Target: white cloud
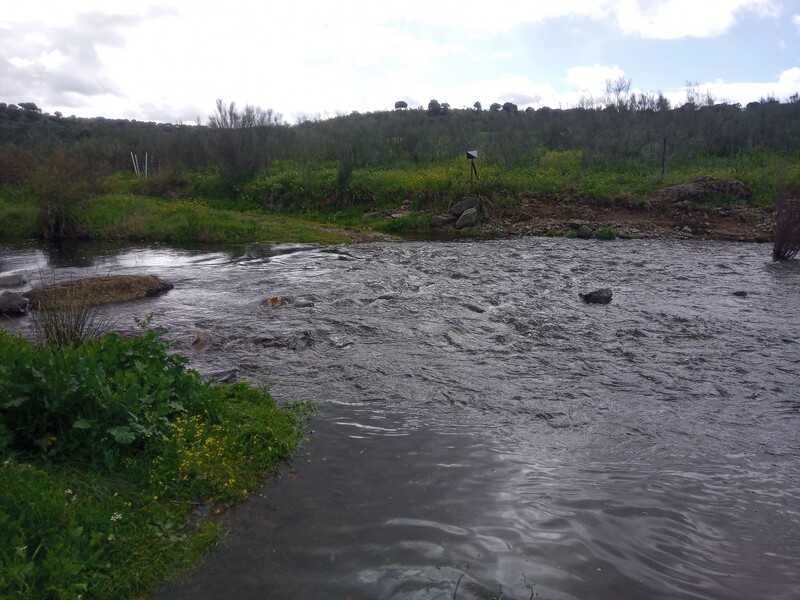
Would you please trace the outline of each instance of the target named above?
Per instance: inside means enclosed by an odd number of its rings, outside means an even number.
[[[522,25],[573,16],[565,26],[587,30],[586,18],[615,24],[626,33],[653,38],[703,36],[723,32],[747,14],[776,14],[774,0],[543,0],[514,4],[513,10],[465,0],[405,0],[401,3],[308,0],[303,3],[254,3],[230,0],[223,6],[202,0],[144,0],[141,4],[111,0],[73,0],[40,6],[35,2],[13,2],[3,8],[0,42],[0,102],[34,101],[50,112],[67,108],[80,115],[192,121],[201,106],[203,119],[212,110],[217,97],[274,108],[291,120],[295,115],[390,109],[399,98],[425,105],[433,96],[456,107],[512,101],[520,105],[574,105],[581,94],[603,95],[606,81],[625,74],[619,66],[574,66],[565,76],[574,90],[558,95],[552,85],[525,77],[532,65],[524,46]],[[800,14],[793,17],[800,28]]]
[[[726,32],[732,27],[740,13],[748,11],[761,16],[778,16],[780,9],[775,0],[665,0],[658,1],[621,0],[614,9],[618,25],[624,33],[637,34],[645,38],[662,39],[677,39],[685,37],[713,37]]]
[[[698,89],[702,96],[707,92],[718,102],[738,103],[744,106],[749,103],[764,98],[773,97],[783,102],[790,96],[796,93],[800,93],[800,67],[792,67],[781,72],[774,82],[726,82],[721,79],[699,84]],[[665,92],[665,96],[675,105],[682,105],[686,100],[686,88]]]
[[[624,71],[620,67],[616,65],[612,67],[600,65],[594,65],[592,66],[578,66],[568,69],[567,76],[569,83],[582,92],[586,92],[593,95],[599,95],[606,93],[606,80],[615,80],[625,75]]]
[[[800,14],[799,14],[792,16],[792,20],[795,25],[798,29],[799,32],[800,30]]]

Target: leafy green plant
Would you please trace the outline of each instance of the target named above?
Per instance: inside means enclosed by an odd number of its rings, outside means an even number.
[[[595,238],[602,240],[607,241],[616,239],[616,235],[615,230],[611,227],[602,227],[595,232]]]
[[[170,353],[168,344],[147,328],[147,320],[143,320],[141,336],[128,339],[112,333],[77,345],[40,347],[0,329],[0,539],[0,578],[4,598],[93,599],[142,597],[174,569],[188,565],[218,537],[219,529],[215,522],[192,520],[190,508],[202,502],[226,503],[243,497],[262,483],[265,474],[290,455],[301,439],[311,408],[307,403],[281,409],[266,390],[241,382],[228,386],[201,382],[199,374],[186,366],[186,358]]]

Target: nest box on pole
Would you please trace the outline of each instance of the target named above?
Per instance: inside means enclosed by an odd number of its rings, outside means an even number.
[[[466,157],[469,159],[471,167],[470,168],[470,185],[472,186],[475,180],[479,180],[478,174],[474,162],[478,155],[478,150],[468,150],[466,153]]]

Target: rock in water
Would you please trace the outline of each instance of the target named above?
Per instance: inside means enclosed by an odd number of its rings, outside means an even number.
[[[27,276],[23,273],[17,272],[19,273],[11,273],[0,275],[0,287],[18,287],[23,285],[28,282]]]
[[[196,336],[192,343],[192,346],[194,353],[200,353],[204,351],[211,345],[212,339],[210,334],[203,331],[199,331]]]
[[[473,225],[477,223],[478,219],[478,214],[476,208],[469,208],[462,213],[458,220],[456,224],[456,228],[459,229]]]
[[[16,292],[10,291],[4,291],[0,296],[0,315],[8,315],[17,316],[26,314],[28,306],[28,299]]]
[[[585,303],[607,304],[611,302],[612,298],[612,290],[609,288],[604,288],[585,293],[579,293],[579,296]]]

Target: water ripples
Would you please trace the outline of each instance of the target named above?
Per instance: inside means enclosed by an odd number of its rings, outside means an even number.
[[[529,598],[529,586],[543,598],[794,598],[800,595],[800,405],[796,398],[800,368],[799,260],[775,266],[765,246],[664,241],[589,242],[576,240],[522,239],[491,242],[376,244],[331,248],[304,245],[243,247],[232,252],[200,252],[159,249],[115,250],[74,262],[33,251],[5,252],[0,265],[5,272],[54,263],[66,275],[101,271],[155,273],[170,279],[177,287],[162,298],[113,308],[121,321],[153,311],[154,321],[202,373],[234,368],[240,376],[267,383],[280,399],[316,399],[325,407],[304,459],[263,499],[255,499],[230,516],[231,537],[194,578],[164,592],[163,598],[337,597],[451,598],[458,579],[460,599],[490,597],[501,583],[507,598]],[[577,292],[611,286],[615,299],[607,306],[582,304]],[[211,334],[208,350],[193,354],[191,343],[199,329]],[[262,302],[273,295],[286,299],[284,306],[269,309]],[[25,332],[26,319],[3,325]]]

